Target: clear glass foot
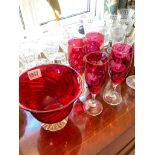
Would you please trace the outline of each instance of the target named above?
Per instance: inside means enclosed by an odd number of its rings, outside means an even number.
[[[122,101],[122,97],[119,93],[112,91],[114,92],[110,92],[106,93],[103,97],[103,100],[108,104],[113,105],[117,105],[121,103]]]
[[[90,99],[91,100],[87,100],[84,104],[83,106],[85,111],[88,115],[95,116],[99,115],[99,113],[100,115],[103,110],[103,107],[101,103],[97,100],[93,101],[96,103],[92,104],[92,100]]]
[[[110,81],[109,81],[105,88],[105,89],[103,93],[103,100],[108,104],[113,105],[117,105],[121,103],[122,102],[121,89],[121,85],[115,85]]]
[[[51,124],[42,123],[41,127],[42,126],[45,130],[53,131],[52,132],[60,130],[64,128],[67,123],[68,119],[68,115],[66,118],[59,122]]]
[[[126,83],[130,88],[135,89],[135,75],[131,75],[132,76],[128,76],[126,79]]]

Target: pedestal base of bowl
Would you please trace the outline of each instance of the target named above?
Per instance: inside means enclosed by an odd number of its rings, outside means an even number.
[[[59,122],[51,124],[42,123],[42,125],[40,125],[44,128],[43,129],[54,132],[54,131],[58,131],[64,128],[67,123],[68,119],[68,115],[66,118]]]

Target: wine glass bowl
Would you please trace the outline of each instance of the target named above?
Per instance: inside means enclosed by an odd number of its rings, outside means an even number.
[[[86,34],[85,37],[85,43],[87,46],[87,53],[98,51],[103,49],[104,45],[104,35],[99,32],[90,32]]]
[[[88,54],[86,58],[86,63],[85,78],[90,92],[94,94],[98,94],[102,86],[106,79],[106,74],[107,66],[102,64],[105,61],[107,61],[107,57],[103,54],[99,52],[95,52],[97,53]],[[103,57],[101,56],[104,55]]]
[[[124,41],[125,35],[125,27],[121,26],[123,25],[118,24],[113,26],[112,25],[110,32],[110,34],[112,42],[113,45],[119,42],[120,42],[120,43]]]
[[[19,96],[20,108],[21,108],[28,111],[38,120],[44,124],[42,125],[44,129],[52,131],[56,131],[61,129],[66,125],[68,118],[68,116],[71,111],[73,107],[73,103],[77,100],[81,93],[83,88],[81,76],[72,68],[64,65],[56,64],[47,64],[49,65],[45,65],[34,67],[20,75],[19,80]]]
[[[121,84],[124,80],[128,72],[132,62],[133,53],[132,48],[130,45],[122,43],[118,43],[114,45],[111,52],[109,63],[109,74],[113,83],[117,84]]]

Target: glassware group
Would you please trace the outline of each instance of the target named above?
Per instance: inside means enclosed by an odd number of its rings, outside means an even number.
[[[86,113],[92,116],[97,116],[103,111],[103,107],[101,102],[96,99],[96,95],[101,92],[102,88],[105,84],[109,73],[110,80],[105,87],[103,94],[103,100],[107,103],[111,105],[117,105],[122,102],[121,89],[121,84],[125,79],[129,71],[131,64],[132,64],[133,54],[132,46],[128,44],[124,43],[117,43],[113,44],[109,57],[107,55],[103,50],[104,44],[104,35],[98,32],[88,32],[84,38],[75,38],[69,39],[68,44],[68,58],[70,67],[66,65],[54,64],[43,65],[32,68],[21,74],[19,80],[19,96],[20,108],[31,112],[34,117],[43,123],[43,128],[47,130],[54,131],[60,130],[66,125],[68,118],[69,113],[70,113],[73,107],[73,103],[79,99],[81,94],[85,94],[85,90],[91,94],[91,99],[85,98],[85,102],[83,99],[83,107]]]

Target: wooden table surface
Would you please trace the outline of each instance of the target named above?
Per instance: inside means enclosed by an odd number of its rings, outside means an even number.
[[[96,155],[94,154],[103,155],[112,155],[119,154],[120,150],[129,142],[134,139],[134,134],[135,112],[135,108],[134,99],[135,101],[134,91],[126,85],[125,81],[122,85],[122,90],[123,102],[119,105],[115,106],[111,106],[105,103],[102,98],[102,92],[97,97],[103,104],[103,111],[98,117],[88,116],[83,110],[82,103],[78,102],[75,104],[73,109],[69,116],[68,124],[61,130],[56,132],[52,132],[46,131],[41,128],[41,123],[36,120],[30,113],[20,110],[19,117],[19,136],[20,138],[19,143],[19,147],[20,155],[64,155],[62,154],[69,155]],[[133,75],[133,72],[129,73]]]

